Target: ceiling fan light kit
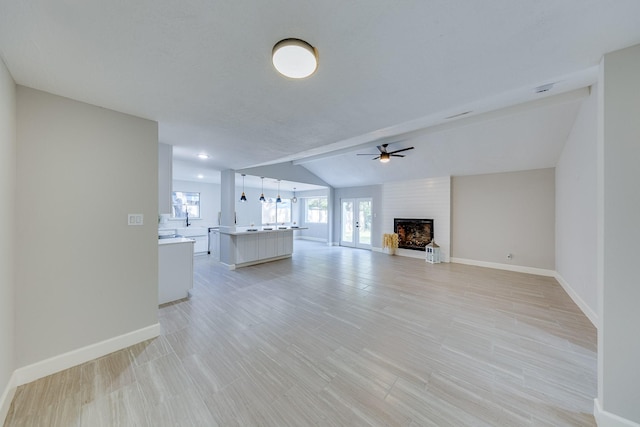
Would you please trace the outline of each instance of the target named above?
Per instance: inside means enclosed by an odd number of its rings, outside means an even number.
[[[379,151],[378,155],[374,154],[362,154],[360,153],[356,155],[377,156],[371,160],[378,160],[382,163],[386,163],[389,162],[391,157],[405,157],[405,155],[397,154],[398,153],[414,149],[414,147],[410,147],[389,152],[387,151],[388,143],[386,143],[378,146],[377,147]]]

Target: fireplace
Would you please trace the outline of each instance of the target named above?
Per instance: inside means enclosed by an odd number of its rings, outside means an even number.
[[[433,240],[433,219],[418,219],[396,218],[394,220],[394,232],[398,234],[399,248],[409,249],[414,250],[425,251],[425,246]]]

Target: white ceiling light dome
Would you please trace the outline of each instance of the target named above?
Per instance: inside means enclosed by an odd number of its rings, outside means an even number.
[[[311,75],[316,71],[318,64],[318,57],[316,49],[308,43],[302,40],[293,38],[289,38],[280,41],[274,45],[272,53],[272,61],[274,66],[278,72],[287,77],[295,79],[301,79]]]

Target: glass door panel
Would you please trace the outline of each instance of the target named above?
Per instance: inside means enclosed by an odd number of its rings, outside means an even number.
[[[372,204],[371,199],[358,199],[358,213],[356,246],[358,247],[370,249],[371,245],[372,211],[371,206]]]
[[[340,245],[343,246],[371,249],[372,217],[372,203],[371,199],[341,199],[341,232]]]
[[[354,221],[354,204],[353,200],[349,199],[343,199],[341,205],[341,232],[340,245],[345,246],[354,246],[354,230],[355,226]]]

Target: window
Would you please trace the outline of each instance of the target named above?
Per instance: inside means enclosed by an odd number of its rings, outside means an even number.
[[[174,191],[172,194],[172,218],[186,218],[187,212],[190,218],[200,218],[200,192],[186,192]]]
[[[291,223],[291,205],[288,199],[284,199],[279,204],[274,201],[270,202],[268,201],[262,203],[262,224]]]
[[[327,197],[316,197],[314,198],[307,198],[303,199],[305,208],[305,223],[327,223],[328,213]]]

